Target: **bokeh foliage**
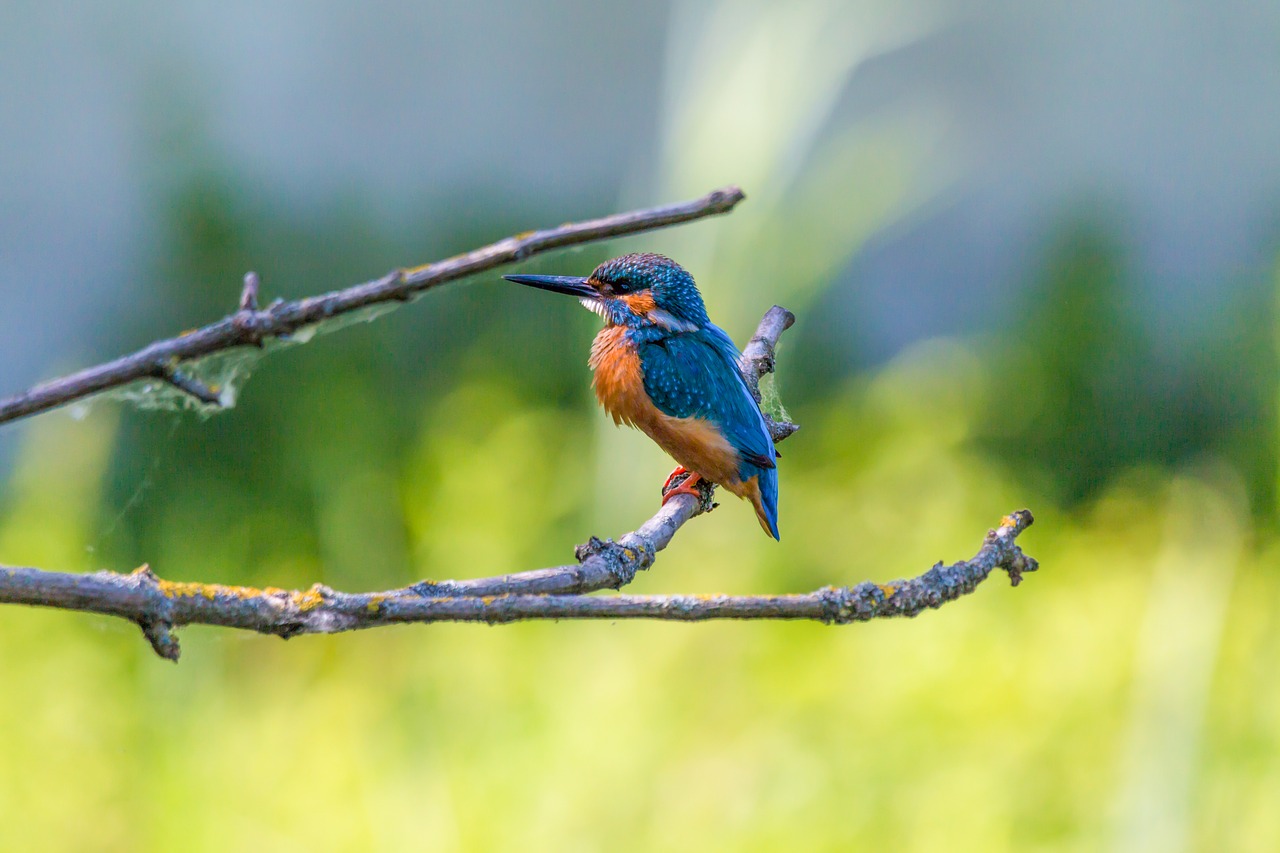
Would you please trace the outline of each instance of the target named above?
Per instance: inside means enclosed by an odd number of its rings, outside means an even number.
[[[809,624],[552,624],[414,627],[291,641],[188,628],[178,668],[155,659],[133,626],[93,617],[9,608],[0,620],[5,688],[0,697],[0,847],[7,849],[902,849],[1096,849],[1105,844],[1270,851],[1280,845],[1280,820],[1270,796],[1280,782],[1280,690],[1269,665],[1280,653],[1274,528],[1257,511],[1269,498],[1270,434],[1192,412],[1220,412],[1225,398],[1267,423],[1270,407],[1232,389],[1276,379],[1268,361],[1231,381],[1224,361],[1202,354],[1172,403],[1129,305],[1130,285],[1103,232],[1072,223],[1045,255],[1038,281],[1005,340],[935,340],[861,372],[805,363],[805,316],[784,341],[780,377],[828,376],[791,409],[804,429],[784,448],[781,545],[769,543],[737,501],[691,524],[633,590],[767,592],[902,576],[976,551],[982,532],[1006,511],[1029,504],[1039,520],[1024,542],[1045,568],[1015,592],[995,578],[972,596],[920,619],[831,629]],[[6,562],[65,569],[128,568],[145,561],[171,579],[374,588],[420,579],[496,573],[562,562],[588,534],[617,534],[638,521],[628,501],[652,508],[665,463],[632,433],[617,439],[648,467],[642,480],[611,476],[583,363],[594,320],[569,302],[503,286],[495,278],[438,291],[406,309],[264,358],[233,410],[213,418],[96,403],[83,421],[53,413],[25,424],[26,448],[3,496],[0,548]],[[308,224],[241,207],[233,195],[198,183],[176,197],[169,253],[156,261],[153,289],[192,322],[226,309],[239,271],[257,264],[272,287],[293,295],[358,280],[420,255],[411,235],[386,236],[354,214]],[[496,214],[488,224],[433,237],[444,253],[499,234],[512,224]],[[608,250],[593,248],[540,262],[546,271],[587,269]],[[703,280],[712,315],[735,295],[726,280]],[[1250,312],[1244,333],[1266,340],[1269,312]]]
[[[1263,197],[1274,158],[1274,12],[1239,8],[797,0],[678,0],[667,4],[393,4],[356,10],[321,4],[228,13],[212,4],[107,4],[79,15],[4,9],[5,208],[18,270],[8,293],[16,317],[114,307],[45,357],[66,369],[220,317],[234,305],[242,273],[257,269],[269,300],[344,286],[530,228],[741,184],[750,198],[729,217],[535,260],[530,272],[577,273],[622,250],[668,251],[697,275],[712,314],[741,343],[773,301],[800,315],[783,340],[778,387],[801,431],[782,449],[781,543],[770,542],[736,500],[687,526],[634,592],[775,592],[898,577],[971,554],[1002,513],[1027,505],[1039,521],[1020,541],[1045,567],[1015,591],[997,576],[969,597],[915,620],[860,625],[592,623],[418,626],[289,641],[191,627],[179,667],[156,659],[133,625],[84,615],[0,607],[0,850],[1280,850],[1280,741],[1276,295],[1280,281],[1244,268],[1230,281],[1188,281],[1218,239],[1239,259],[1277,233]],[[639,433],[615,430],[591,400],[584,358],[597,321],[572,303],[502,283],[496,274],[447,287],[395,312],[235,365],[254,370],[232,410],[211,418],[110,399],[3,427],[23,448],[0,486],[0,563],[80,571],[151,564],[166,579],[364,589],[561,564],[588,535],[618,535],[651,514],[670,462]],[[905,344],[916,318],[860,308],[971,298],[940,252],[928,281],[862,280],[855,259],[873,234],[891,242],[953,202],[977,220],[964,234],[998,241],[1012,278],[983,291],[981,332]],[[49,280],[93,276],[84,294],[32,300]],[[1161,230],[1167,274],[1155,281],[1151,233]],[[42,320],[25,349],[69,335]],[[874,345],[859,339],[873,323],[902,324]],[[1042,237],[1038,249],[1004,241],[1023,228]]]

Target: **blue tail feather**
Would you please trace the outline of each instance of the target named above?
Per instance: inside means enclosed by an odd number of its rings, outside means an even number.
[[[770,530],[771,534],[775,540],[780,540],[777,519],[778,481],[776,468],[760,469],[758,482],[761,493],[761,501]]]

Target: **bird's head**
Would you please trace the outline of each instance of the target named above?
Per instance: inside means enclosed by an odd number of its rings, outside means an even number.
[[[527,275],[506,275],[507,280],[555,292],[576,296],[584,306],[602,316],[607,324],[640,327],[656,326],[672,332],[695,331],[709,322],[702,299],[691,275],[676,262],[662,255],[650,253],[636,253],[618,257],[602,263],[587,277]]]

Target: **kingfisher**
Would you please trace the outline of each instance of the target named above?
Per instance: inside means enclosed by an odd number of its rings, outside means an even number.
[[[589,360],[595,395],[614,422],[639,428],[679,463],[663,486],[663,503],[681,492],[699,497],[698,481],[707,480],[750,502],[765,533],[778,540],[776,449],[762,413],[741,372],[737,348],[727,334],[711,322],[693,277],[675,261],[655,253],[635,253],[607,260],[586,277],[534,275],[505,275],[509,281],[572,296],[603,319],[605,325],[592,342]]]

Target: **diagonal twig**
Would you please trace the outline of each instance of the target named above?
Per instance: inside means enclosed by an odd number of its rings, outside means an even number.
[[[512,236],[473,251],[427,265],[393,271],[379,279],[332,292],[295,301],[279,301],[262,310],[258,309],[258,279],[254,273],[247,276],[237,312],[199,329],[169,339],[157,341],[132,354],[33,387],[28,390],[0,400],[0,424],[26,417],[130,382],[159,376],[209,406],[216,404],[217,394],[200,394],[193,385],[176,383],[171,375],[181,363],[237,347],[262,344],[266,340],[288,336],[302,328],[373,305],[409,299],[436,286],[558,248],[647,231],[728,212],[745,197],[741,190],[731,185],[690,201],[623,213]]]

